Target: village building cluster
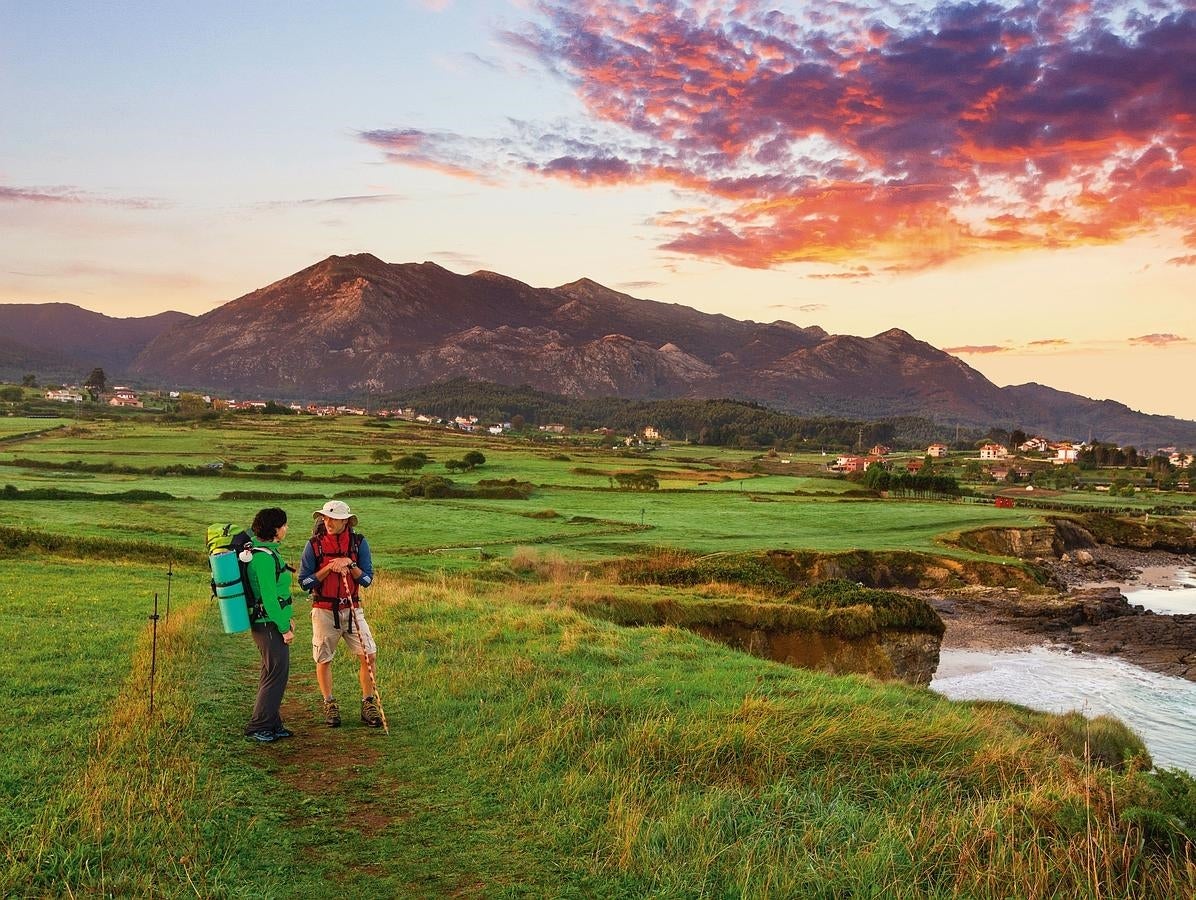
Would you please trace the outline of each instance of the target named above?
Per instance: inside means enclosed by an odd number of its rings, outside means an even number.
[[[968,457],[987,464],[986,471],[995,481],[1004,481],[1015,475],[1019,479],[1030,478],[1032,470],[1013,464],[1018,459],[1048,461],[1057,467],[1077,462],[1081,453],[1090,446],[1087,442],[1052,441],[1038,435],[1018,444],[1016,455],[1006,446],[990,441],[979,446],[976,457]],[[876,464],[889,465],[888,456],[892,451],[888,446],[876,445],[865,454],[842,454],[826,467],[830,471],[849,474],[863,473]],[[1166,457],[1173,468],[1180,469],[1190,467],[1196,459],[1194,455],[1173,447],[1158,449],[1154,455]],[[936,442],[927,446],[925,457],[933,460],[946,458],[951,450],[947,444]],[[914,474],[925,467],[925,458],[912,458],[905,461],[905,470]]]
[[[365,406],[292,402],[279,405],[293,413],[323,417],[371,415],[381,419],[396,419],[472,433],[484,432],[494,436],[501,436],[516,431],[511,421],[484,423],[475,415],[438,416],[419,412],[413,407],[382,408],[370,412]],[[99,402],[112,406],[144,408],[146,397],[163,398],[172,402],[182,401],[183,392],[171,390],[164,394],[154,391],[140,393],[125,386],[117,386],[99,396]],[[205,406],[215,411],[249,412],[263,411],[271,406],[270,400],[219,397],[206,394],[194,396]],[[80,404],[89,398],[88,391],[75,385],[47,390],[44,395],[46,400]],[[655,425],[647,425],[636,433],[620,438],[626,446],[639,446],[664,440],[662,432]],[[548,435],[565,435],[570,429],[563,423],[547,423],[536,426],[538,432]],[[616,434],[612,428],[593,429],[592,434],[608,437]]]

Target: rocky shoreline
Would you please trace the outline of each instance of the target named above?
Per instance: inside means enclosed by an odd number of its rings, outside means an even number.
[[[1105,546],[1071,552],[1056,560],[1042,561],[1062,593],[1055,595],[1027,595],[1014,588],[969,587],[947,592],[919,592],[939,614],[946,626],[943,649],[1012,650],[1047,644],[1114,656],[1156,672],[1196,681],[1196,614],[1162,615],[1131,604],[1119,588],[1125,582],[1166,583],[1166,575],[1178,569],[1196,567],[1196,557],[1158,551],[1142,551]]]

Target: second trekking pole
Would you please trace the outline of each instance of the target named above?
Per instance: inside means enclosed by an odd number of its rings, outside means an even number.
[[[374,654],[365,653],[374,698],[377,705],[384,733],[389,736],[389,730],[384,708],[380,695],[376,674],[376,649]],[[361,630],[361,623],[357,619],[357,607],[350,598],[349,611],[350,615],[357,628],[360,638]],[[342,584],[346,594],[350,593],[349,577],[347,573],[341,572]]]

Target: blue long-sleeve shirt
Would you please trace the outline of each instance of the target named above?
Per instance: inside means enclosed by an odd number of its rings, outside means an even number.
[[[307,541],[303,552],[300,565],[299,582],[301,589],[311,592],[319,589],[320,581],[315,576],[318,569],[316,555],[311,541]],[[372,583],[374,576],[371,552],[367,541],[363,535],[360,539],[357,563],[359,570],[357,575],[349,575],[362,587],[367,587]]]

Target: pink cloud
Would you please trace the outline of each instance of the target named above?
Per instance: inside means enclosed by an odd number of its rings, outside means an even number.
[[[1130,11],[1108,3],[1075,2],[943,4],[928,11],[910,3],[875,6],[803,4],[791,15],[754,0],[542,0],[538,19],[502,38],[568,84],[587,111],[587,123],[570,128],[519,128],[513,137],[485,139],[405,130],[362,134],[392,161],[476,179],[528,174],[588,186],[657,183],[696,197],[705,211],[662,216],[662,249],[754,268],[867,259],[887,271],[924,270],[975,252],[1110,243],[1168,225],[1191,229],[1196,203],[1196,121],[1190,87],[1196,80],[1196,12],[1181,0],[1164,0]]]
[[[1130,337],[1129,342],[1134,345],[1141,345],[1163,348],[1176,344],[1184,343],[1188,343],[1190,339],[1171,333],[1154,333],[1131,338]]]
[[[81,204],[108,206],[116,206],[134,209],[159,209],[167,205],[164,201],[148,198],[125,198],[100,195],[69,186],[38,187],[22,188],[0,185],[0,202],[44,204]]]

